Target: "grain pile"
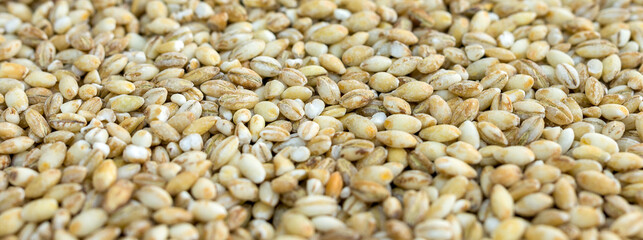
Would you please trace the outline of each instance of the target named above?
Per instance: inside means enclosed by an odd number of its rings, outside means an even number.
[[[643,93],[643,76],[640,72],[643,47],[643,0],[549,0],[539,1],[419,0],[59,0],[55,1],[21,0],[0,2],[0,238],[4,240],[69,239],[340,239],[428,239],[449,240],[472,239],[643,239]]]

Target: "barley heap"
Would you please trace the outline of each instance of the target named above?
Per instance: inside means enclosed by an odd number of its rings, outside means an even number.
[[[0,2],[0,240],[74,239],[244,239],[339,239],[448,240],[481,239],[573,239],[592,240],[643,239],[643,76],[640,71],[643,53],[643,0],[247,0],[20,0]]]

